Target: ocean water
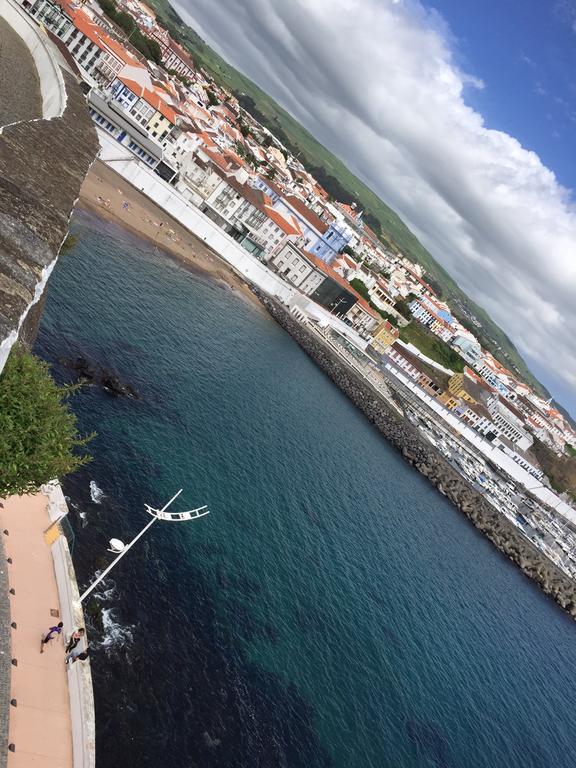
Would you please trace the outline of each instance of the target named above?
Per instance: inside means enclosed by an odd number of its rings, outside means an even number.
[[[574,768],[576,717],[575,624],[487,542],[426,480],[410,468],[273,321],[227,288],[188,271],[117,226],[82,213],[73,222],[80,243],[62,259],[54,272],[36,351],[52,363],[59,381],[71,379],[58,358],[82,355],[137,388],[140,399],[113,398],[96,386],[86,387],[72,402],[83,432],[98,431],[92,446],[93,462],[65,481],[75,535],[74,561],[83,586],[109,561],[106,542],[113,536],[129,540],[147,521],[144,502],[160,506],[181,486],[185,489],[174,510],[208,504],[212,514],[194,523],[156,523],[103,584],[91,606],[92,667],[96,699],[98,768],[128,765],[173,768],[450,768]]]

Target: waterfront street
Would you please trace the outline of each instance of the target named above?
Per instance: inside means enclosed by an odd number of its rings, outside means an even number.
[[[13,768],[70,768],[72,764],[72,736],[69,698],[62,637],[53,639],[47,646],[44,653],[40,654],[40,639],[50,626],[57,625],[61,614],[53,560],[49,542],[53,536],[45,535],[51,524],[46,496],[40,493],[34,496],[12,497],[3,502],[4,508],[0,510],[0,520],[7,557],[13,561],[7,564],[9,587],[15,592],[9,594],[12,621],[17,627],[11,629],[11,657],[17,661],[17,666],[12,665],[11,685],[9,699],[17,701],[15,707],[3,702],[9,712],[9,743],[15,745],[15,752],[8,752],[8,767]]]

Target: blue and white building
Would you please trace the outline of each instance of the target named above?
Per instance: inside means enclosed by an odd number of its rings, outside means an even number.
[[[330,224],[327,229],[316,242],[314,246],[309,248],[310,252],[317,256],[325,262],[329,264],[333,262],[338,255],[351,240],[353,236],[351,229],[343,222],[335,221]]]

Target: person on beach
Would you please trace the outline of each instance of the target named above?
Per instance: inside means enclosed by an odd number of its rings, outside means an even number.
[[[74,650],[66,656],[65,663],[67,666],[70,661],[74,663],[78,660],[84,661],[88,658],[89,654],[89,649],[87,648],[83,651],[76,649]]]
[[[48,632],[43,636],[41,640],[41,644],[40,653],[44,653],[44,646],[48,644],[54,637],[60,635],[62,631],[63,626],[63,622],[59,622],[57,626],[53,626],[49,628]]]
[[[68,654],[75,649],[78,644],[82,638],[84,636],[85,632],[84,628],[79,628],[72,633],[66,646],[65,651]]]

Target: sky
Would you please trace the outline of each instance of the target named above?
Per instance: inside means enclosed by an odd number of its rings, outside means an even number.
[[[576,0],[421,0],[178,0],[177,9],[210,45],[274,97],[402,217],[432,254],[510,336],[530,366],[558,400],[576,414],[576,172]]]

